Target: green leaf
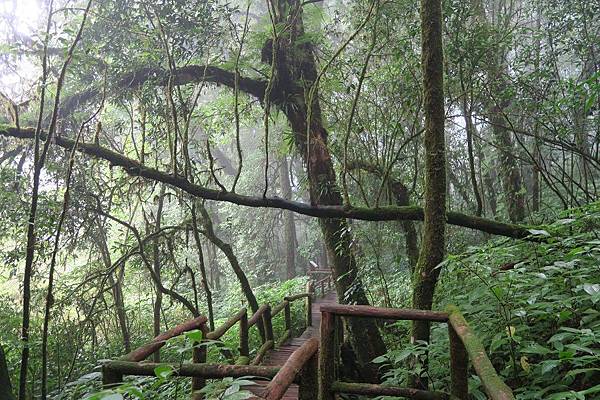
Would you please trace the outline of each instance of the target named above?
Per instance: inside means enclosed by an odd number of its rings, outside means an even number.
[[[598,284],[584,283],[583,286],[584,291],[590,295],[592,295],[592,296],[597,294],[600,293],[600,284]]]
[[[534,236],[544,236],[548,237],[551,236],[546,230],[536,229],[529,229],[528,231]]]
[[[173,375],[174,371],[173,367],[167,364],[161,364],[154,369],[154,372],[157,377],[161,379],[166,379],[172,375]]]
[[[185,337],[193,342],[201,342],[203,338],[203,333],[199,330],[194,330],[186,332],[185,333]]]
[[[113,393],[106,396],[101,397],[102,400],[123,400],[124,398],[121,394],[117,393]]]
[[[384,363],[388,361],[388,358],[384,355],[380,356],[379,356],[372,360],[373,363]]]
[[[558,360],[548,360],[541,363],[541,373],[544,374],[549,372],[555,368],[559,365],[560,365],[560,361]]]
[[[550,354],[552,351],[549,349],[536,343],[535,343],[528,346],[521,350],[521,352],[525,353],[543,355]]]

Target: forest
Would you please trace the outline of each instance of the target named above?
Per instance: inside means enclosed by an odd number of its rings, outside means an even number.
[[[600,0],[0,0],[0,400],[244,399],[357,400],[363,399],[600,400]]]

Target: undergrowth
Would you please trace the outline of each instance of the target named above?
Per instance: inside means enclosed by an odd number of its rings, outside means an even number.
[[[491,241],[482,246],[469,248],[466,253],[449,256],[442,266],[442,275],[436,291],[436,309],[443,310],[449,304],[457,305],[484,345],[493,364],[519,399],[600,399],[600,202],[582,208],[565,211],[558,220],[542,229],[532,230],[532,241],[517,241],[506,239]],[[423,344],[407,345],[409,328],[407,323],[397,323],[391,333],[399,333],[404,340],[390,340],[395,347],[377,362],[390,364],[394,367],[387,374],[387,381],[397,383],[406,383],[406,359],[415,353],[423,355]],[[433,325],[432,341],[428,348],[432,356],[428,375],[436,389],[448,389],[448,349],[447,328],[445,324]],[[475,373],[471,370],[470,391],[475,399],[486,399]]]

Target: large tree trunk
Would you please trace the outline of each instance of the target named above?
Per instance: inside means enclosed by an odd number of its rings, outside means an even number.
[[[289,211],[283,211],[284,241],[286,260],[286,275],[287,279],[291,279],[295,277],[296,273],[295,269],[296,249],[297,243],[296,230],[293,213]],[[280,174],[280,184],[282,197],[287,200],[292,200],[292,193],[290,181],[290,175],[287,157],[281,157]]]
[[[318,91],[313,89],[312,104],[308,106],[305,94],[310,92],[314,83],[318,85],[315,61],[311,44],[297,39],[304,37],[301,3],[296,0],[287,0],[280,3],[273,1],[276,23],[290,24],[289,35],[285,39],[279,38],[274,43],[267,41],[264,48],[267,56],[262,59],[269,61],[274,58],[276,66],[272,92],[273,100],[285,114],[293,131],[296,143],[306,166],[308,178],[311,202],[320,205],[343,205],[342,197],[338,187],[332,159],[327,144],[327,132],[323,125],[318,97]],[[358,276],[356,260],[352,251],[352,235],[345,219],[337,218],[321,218],[320,225],[328,251],[339,301],[348,304],[369,304],[362,283]],[[373,382],[377,376],[377,371],[371,361],[385,351],[385,346],[378,328],[373,320],[348,319],[347,326],[350,340],[359,364],[359,372],[362,378]]]
[[[428,310],[432,308],[434,292],[440,270],[437,266],[443,261],[445,250],[446,199],[445,142],[444,128],[445,118],[443,80],[442,15],[441,0],[421,0],[421,9],[423,91],[425,122],[424,144],[425,150],[425,196],[423,237],[419,259],[414,277],[413,308]],[[430,343],[430,323],[426,321],[413,321],[411,338],[413,342],[422,341]],[[423,377],[413,377],[412,386],[426,388],[429,382]]]

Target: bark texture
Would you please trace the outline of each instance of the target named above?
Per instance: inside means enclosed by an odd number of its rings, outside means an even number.
[[[423,93],[425,122],[424,144],[425,150],[425,200],[423,237],[419,259],[414,276],[413,309],[431,310],[434,292],[440,270],[437,266],[443,261],[445,250],[446,196],[446,167],[444,127],[445,119],[443,81],[442,18],[441,0],[421,0],[421,9]],[[430,321],[413,321],[411,336],[412,341],[430,341]],[[428,383],[425,377],[414,377],[413,387],[427,389]]]
[[[0,344],[0,398],[7,400],[15,400],[15,396],[13,395],[11,382],[5,355],[3,347]]]
[[[263,60],[274,62],[272,82],[272,91],[275,95],[275,103],[286,116],[294,134],[295,141],[306,167],[308,178],[311,203],[315,205],[339,206],[343,204],[327,142],[328,133],[323,124],[318,94],[317,69],[311,43],[303,39],[305,35],[302,14],[302,5],[298,0],[275,1],[271,3],[276,24],[283,24],[289,28],[289,35],[284,38],[277,37],[266,42],[263,51]],[[363,286],[358,274],[356,260],[352,250],[352,236],[345,218],[321,218],[319,222],[327,248],[339,301],[346,304],[369,304]],[[377,379],[377,371],[371,360],[385,351],[385,345],[374,321],[349,319],[347,325],[351,343],[357,357],[359,372],[364,380],[371,381]]]

